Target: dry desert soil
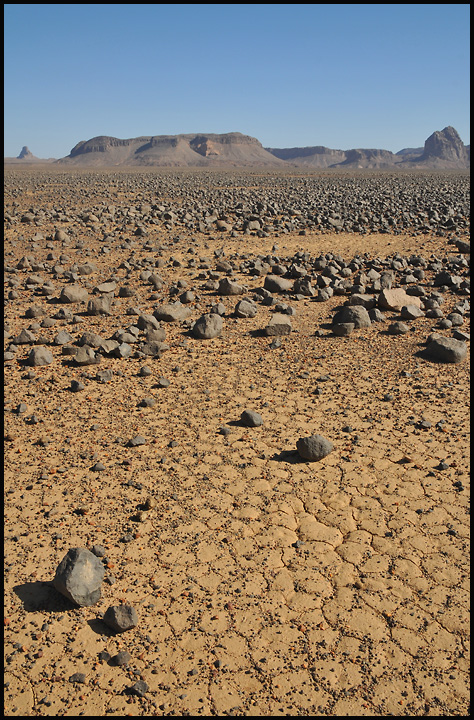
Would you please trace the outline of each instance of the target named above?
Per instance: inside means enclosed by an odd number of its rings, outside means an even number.
[[[5,548],[4,691],[6,716],[229,716],[391,716],[461,716],[469,714],[469,269],[468,174],[408,175],[167,170],[67,170],[49,167],[5,168],[4,544]],[[386,272],[424,311],[411,319],[385,307],[379,320],[341,336],[332,331],[334,313],[355,295],[380,309],[375,277]],[[56,569],[70,548],[86,548],[99,558],[105,572],[99,601],[87,607],[70,601],[53,586]],[[461,362],[436,362],[426,352],[427,337],[434,332],[463,346]],[[108,607],[131,604],[139,618],[133,628],[118,633],[102,620]],[[298,439],[321,434],[334,449],[319,461],[305,460],[297,451]],[[211,310],[222,318],[222,332],[209,340],[194,336],[193,322]],[[288,290],[263,290],[268,274],[287,281]],[[278,336],[265,334],[275,309],[283,314]],[[260,415],[262,423],[249,427],[241,419],[245,409]],[[163,319],[159,309],[172,302],[179,319]],[[252,311],[240,318],[235,308],[245,297]],[[409,330],[396,335],[392,326],[401,320]],[[40,347],[47,364],[34,364]],[[82,290],[71,303],[67,289]]]

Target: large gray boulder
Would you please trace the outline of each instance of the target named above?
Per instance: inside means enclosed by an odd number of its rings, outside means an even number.
[[[240,420],[243,425],[247,427],[257,427],[263,425],[263,419],[260,414],[255,411],[247,409],[242,412]]]
[[[318,461],[327,456],[333,449],[333,444],[322,436],[317,434],[307,437],[299,438],[297,442],[297,450],[301,458],[310,461]]]
[[[223,321],[221,316],[216,313],[206,313],[197,319],[192,329],[192,336],[198,339],[211,339],[220,336],[223,328]]]
[[[351,306],[346,306],[342,308],[335,315],[333,319],[333,325],[350,323],[354,325],[355,328],[368,328],[371,324],[370,317],[366,308],[361,305],[355,305]]]
[[[264,288],[270,292],[274,293],[274,292],[278,293],[290,291],[292,289],[293,283],[291,280],[283,278],[276,275],[270,274],[265,277],[264,284]]]
[[[48,348],[41,346],[36,347],[32,348],[28,356],[27,364],[31,366],[42,366],[47,365],[53,362],[54,358],[53,354]]]
[[[250,300],[242,299],[236,305],[234,310],[234,314],[240,318],[253,318],[257,314],[258,308],[255,302]]]
[[[239,295],[243,294],[246,290],[244,286],[226,277],[220,279],[217,291],[219,295],[226,296],[232,296]]]
[[[447,363],[458,363],[465,359],[467,354],[467,346],[465,342],[452,338],[446,338],[440,336],[430,341],[426,348],[426,355],[427,357],[436,361]]]
[[[177,322],[185,320],[192,314],[190,309],[178,301],[174,303],[169,303],[156,307],[153,313],[154,316],[157,320],[167,322]]]
[[[90,299],[87,306],[87,314],[90,316],[98,316],[103,315],[107,316],[112,314],[111,305],[112,299],[108,296],[103,297],[95,297]]]
[[[105,572],[102,562],[91,552],[84,548],[77,547],[70,549],[58,566],[53,581],[54,587],[61,593],[79,606],[91,606],[98,602],[101,596],[101,585],[103,581]]]
[[[62,288],[59,298],[59,301],[63,303],[78,303],[83,302],[87,300],[89,296],[87,289],[79,285],[69,285]]]
[[[274,313],[271,318],[268,324],[263,331],[266,336],[280,336],[289,335],[292,330],[292,326],[291,321],[288,315],[281,313]]]

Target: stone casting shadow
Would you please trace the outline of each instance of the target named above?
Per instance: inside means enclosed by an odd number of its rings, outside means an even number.
[[[23,608],[28,612],[40,611],[51,612],[63,612],[78,608],[75,604],[56,590],[51,582],[41,581],[33,581],[14,586],[13,590],[23,604]]]

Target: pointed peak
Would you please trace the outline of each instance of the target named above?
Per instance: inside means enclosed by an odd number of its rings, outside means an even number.
[[[31,152],[27,146],[23,146],[23,147],[20,153],[17,157],[19,158],[17,159],[33,158],[34,156]]]

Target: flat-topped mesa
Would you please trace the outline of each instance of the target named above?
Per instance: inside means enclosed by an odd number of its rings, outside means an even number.
[[[111,148],[118,147],[127,147],[140,141],[146,142],[151,139],[145,137],[141,138],[125,139],[124,140],[108,136],[98,136],[86,141],[81,141],[74,146],[70,153],[69,158],[88,153],[99,152],[105,152]]]
[[[187,167],[226,166],[282,166],[284,162],[267,152],[256,138],[236,132],[220,134],[208,133],[146,136],[129,139],[120,139],[108,136],[98,136],[86,141],[82,141],[73,148],[68,156],[58,162],[99,166],[106,165],[177,166]]]

